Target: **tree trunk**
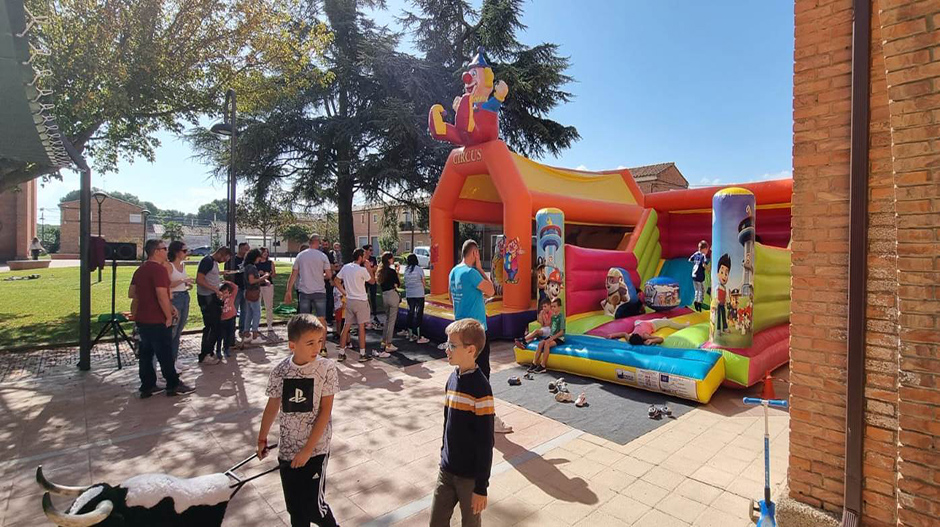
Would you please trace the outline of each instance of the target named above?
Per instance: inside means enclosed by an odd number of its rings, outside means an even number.
[[[337,197],[336,202],[338,214],[339,235],[343,262],[347,262],[351,260],[352,251],[357,247],[355,238],[353,217],[352,210],[353,197],[352,178],[347,168],[340,168],[341,173],[337,185]]]

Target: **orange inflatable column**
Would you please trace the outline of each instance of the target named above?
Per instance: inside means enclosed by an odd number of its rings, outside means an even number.
[[[454,267],[453,215],[450,210],[433,206],[433,199],[432,204],[429,208],[429,215],[431,243],[431,294],[448,294],[448,278],[450,270]]]
[[[503,202],[503,226],[505,238],[503,301],[503,306],[508,310],[529,310],[532,302],[532,224],[533,220],[532,197],[514,163],[506,145],[500,141],[493,141],[482,145],[485,160],[488,172]]]

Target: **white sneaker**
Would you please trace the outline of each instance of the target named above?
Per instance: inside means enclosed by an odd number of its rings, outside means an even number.
[[[505,434],[513,432],[512,426],[507,425],[503,422],[499,416],[494,416],[494,433]]]
[[[398,348],[392,344],[388,344],[385,348],[385,351],[390,352],[394,352],[398,351],[399,348]]]
[[[419,337],[415,342],[418,344],[426,344],[430,342],[427,338],[423,337]]]
[[[397,332],[396,335],[401,337],[405,337],[409,336],[410,331],[406,329],[404,329]]]
[[[389,352],[385,351],[383,351],[374,355],[375,357],[382,358],[388,358],[391,356]]]
[[[321,350],[319,354],[320,356],[325,358],[328,357],[328,354],[326,349],[325,348]]]

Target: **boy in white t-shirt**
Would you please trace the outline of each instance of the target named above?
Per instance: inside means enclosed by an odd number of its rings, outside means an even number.
[[[345,346],[349,339],[350,330],[353,325],[358,325],[360,362],[366,362],[373,359],[366,350],[366,332],[365,325],[371,321],[371,311],[366,290],[366,284],[374,284],[376,280],[371,270],[371,264],[366,261],[369,267],[363,267],[364,255],[363,249],[357,248],[353,253],[353,261],[343,266],[338,275],[342,282],[345,289],[347,300],[345,314],[345,325],[339,343],[340,351],[338,361],[345,361]],[[376,356],[383,358],[390,356],[387,352],[383,351]]]
[[[280,430],[278,462],[284,496],[292,527],[316,525],[323,527],[332,527],[338,525],[325,499],[326,468],[328,463],[332,430],[331,415],[335,393],[340,392],[335,362],[317,355],[325,343],[326,330],[316,317],[309,314],[299,314],[290,319],[287,329],[289,345],[292,355],[278,364],[271,372],[266,391],[269,400],[264,410],[256,449],[260,460],[266,456],[267,438],[275,418],[280,413]]]

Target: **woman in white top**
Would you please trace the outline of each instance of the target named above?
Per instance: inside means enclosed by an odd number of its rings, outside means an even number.
[[[416,254],[409,254],[406,261],[407,266],[404,275],[404,281],[408,312],[406,327],[404,331],[409,332],[410,340],[422,344],[429,343],[428,339],[420,335],[425,303],[425,278],[424,271],[420,266]]]
[[[180,344],[181,334],[187,323],[190,304],[190,290],[194,281],[186,274],[185,263],[188,253],[188,247],[181,241],[172,241],[168,248],[168,261],[164,264],[169,274],[171,302],[178,312],[177,320],[172,329],[171,351],[174,362],[176,362]],[[179,364],[175,369],[180,370]]]

